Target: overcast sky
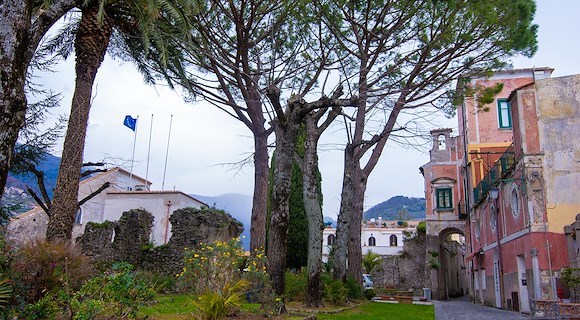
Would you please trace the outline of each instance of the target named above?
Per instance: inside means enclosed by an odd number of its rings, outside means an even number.
[[[96,81],[84,156],[85,161],[104,161],[121,164],[129,171],[134,136],[131,130],[123,126],[123,120],[126,115],[139,116],[135,157],[133,173],[146,177],[147,151],[152,113],[153,121],[148,177],[153,183],[152,189],[161,191],[170,118],[173,114],[173,120],[165,184],[165,189],[177,189],[186,193],[212,196],[229,193],[253,194],[253,166],[248,166],[239,170],[229,170],[228,163],[234,163],[252,155],[253,147],[251,133],[241,123],[205,103],[186,104],[178,94],[162,86],[151,87],[143,84],[141,75],[130,65],[107,58],[99,70]],[[539,0],[535,21],[539,26],[539,50],[533,58],[514,58],[514,68],[555,67],[554,77],[580,73],[578,35],[580,31],[580,0]],[[419,151],[413,148],[403,148],[390,142],[386,148],[382,158],[370,177],[365,198],[365,209],[396,195],[424,197],[423,179],[417,168],[429,161],[427,151]],[[322,172],[325,216],[336,216],[338,212],[342,179],[342,152],[326,146],[320,153],[320,168]],[[65,62],[59,65],[55,73],[42,75],[42,81],[55,91],[62,92],[64,96],[61,108],[53,113],[68,114],[74,86],[74,56]],[[434,122],[433,127],[457,127],[456,119],[448,120],[442,117]],[[323,141],[339,142],[331,132]],[[55,153],[59,156],[62,148],[59,144]]]

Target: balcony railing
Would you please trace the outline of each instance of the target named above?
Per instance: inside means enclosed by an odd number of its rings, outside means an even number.
[[[516,162],[513,144],[506,149],[506,150],[499,159],[495,163],[491,169],[486,175],[474,189],[473,191],[474,195],[474,203],[476,204],[484,198],[492,187],[510,171]]]

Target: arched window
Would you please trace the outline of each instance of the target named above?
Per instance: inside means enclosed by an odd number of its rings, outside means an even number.
[[[438,136],[438,150],[445,150],[446,148],[446,139],[445,135],[442,134]]]
[[[330,234],[329,236],[328,234],[327,241],[327,245],[331,246],[334,245],[335,240],[335,236],[334,234]]]
[[[371,236],[368,240],[368,245],[371,246],[376,246],[376,240],[374,236]]]
[[[79,207],[76,212],[75,215],[75,224],[82,224],[82,209],[83,208]]]
[[[397,244],[398,240],[396,235],[391,235],[390,238],[390,246],[397,246]]]

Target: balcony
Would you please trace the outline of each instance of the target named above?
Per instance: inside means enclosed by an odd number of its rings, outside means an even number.
[[[474,204],[476,204],[485,198],[490,189],[499,181],[511,171],[516,162],[513,144],[506,149],[506,150],[499,159],[495,163],[491,169],[475,188],[474,188],[473,192],[474,196]]]

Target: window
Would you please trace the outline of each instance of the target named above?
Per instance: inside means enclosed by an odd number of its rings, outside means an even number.
[[[368,240],[368,245],[371,246],[376,246],[376,241],[375,237],[371,236]]]
[[[327,241],[327,245],[331,246],[334,245],[335,239],[335,235],[331,234],[329,236],[328,234]]]
[[[436,205],[437,209],[452,209],[452,189],[450,188],[438,188],[440,189],[436,189]]]
[[[490,230],[493,232],[491,233],[495,233],[497,229],[497,222],[498,224],[497,217],[497,212],[495,207],[492,203],[492,205],[490,205],[489,212],[490,217],[489,218]]]
[[[512,189],[510,199],[510,204],[512,212],[512,214],[515,220],[517,220],[519,217],[519,198],[516,185]]]
[[[438,150],[445,150],[446,148],[446,139],[445,135],[442,134],[438,136]]]
[[[83,208],[79,207],[76,212],[75,216],[75,220],[74,223],[77,224],[82,224],[82,209]]]
[[[512,118],[510,106],[509,102],[505,99],[498,99],[498,112],[499,128],[511,129],[512,127]]]
[[[397,236],[395,235],[391,235],[390,238],[390,246],[397,246]]]

